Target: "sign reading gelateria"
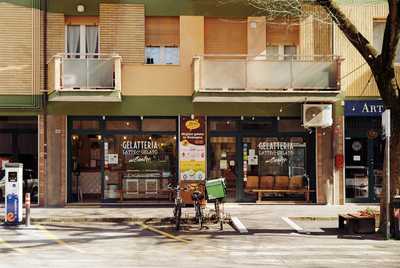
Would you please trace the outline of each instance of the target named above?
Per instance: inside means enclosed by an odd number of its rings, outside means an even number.
[[[157,142],[155,141],[147,140],[143,141],[143,140],[134,141],[130,140],[127,140],[122,142],[121,147],[122,145],[122,151],[123,155],[157,155],[159,152],[159,146]]]
[[[294,144],[291,142],[274,142],[264,141],[266,142],[261,142],[258,144],[259,154],[262,155],[289,155],[293,152],[294,148]]]
[[[179,158],[180,180],[201,180],[205,179],[206,169],[206,149],[205,126],[205,118],[202,116],[197,116],[193,118],[186,116],[181,116],[180,121],[180,135],[179,154]]]

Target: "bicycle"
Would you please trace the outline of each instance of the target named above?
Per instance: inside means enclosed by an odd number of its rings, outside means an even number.
[[[218,222],[220,226],[220,230],[223,230],[223,220],[224,222],[223,213],[223,209],[221,209],[221,205],[223,204],[222,199],[218,199],[220,198],[216,199],[214,204],[215,208],[215,212],[217,221]]]
[[[203,227],[204,221],[204,215],[203,208],[201,205],[201,200],[205,199],[204,198],[204,195],[199,189],[198,185],[191,185],[191,189],[194,189],[192,195],[192,199],[194,203],[195,213],[195,217],[196,221],[199,225],[200,227],[200,231]]]
[[[178,232],[180,230],[181,220],[182,210],[183,204],[182,199],[180,195],[180,187],[181,186],[177,185],[174,187],[171,185],[169,185],[169,189],[171,189],[175,191],[176,192],[176,196],[175,198],[173,214],[175,222],[175,228]]]

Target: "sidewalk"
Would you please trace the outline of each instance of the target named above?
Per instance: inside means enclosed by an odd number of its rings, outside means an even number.
[[[111,222],[134,221],[142,221],[150,219],[158,219],[167,218],[172,216],[172,208],[166,207],[129,207],[111,208],[76,207],[72,208],[31,208],[31,220],[33,223],[44,222]],[[273,222],[283,217],[308,218],[335,218],[338,214],[356,212],[367,207],[379,210],[379,206],[373,205],[365,206],[367,205],[350,204],[339,206],[317,205],[259,205],[247,203],[226,203],[224,211],[228,215],[237,217],[246,224],[265,222]],[[183,215],[193,213],[193,208],[189,207],[183,209]],[[0,214],[0,218],[3,222],[4,216],[4,208],[2,208]],[[209,203],[207,210],[213,209],[213,205]]]

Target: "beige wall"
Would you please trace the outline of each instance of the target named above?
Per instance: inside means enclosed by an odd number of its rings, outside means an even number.
[[[342,88],[345,92],[347,97],[361,96],[363,97],[379,95],[377,89],[376,84],[373,78],[371,80],[369,84],[368,81],[371,77],[371,73],[364,60],[336,26],[335,25],[334,30],[335,41],[334,46],[335,54],[342,56],[344,60],[342,64],[341,74],[342,78],[341,84]],[[387,16],[388,9],[386,3],[379,3],[381,4],[359,5],[342,5],[341,7],[342,11],[346,14],[364,36],[373,44],[373,19],[384,18]],[[400,72],[398,72],[398,77],[400,77]]]
[[[144,54],[143,57],[143,64],[125,64],[123,58],[122,75],[122,95],[171,95],[190,96],[193,92],[192,65],[192,57],[203,54],[204,48],[204,17],[195,16],[180,16],[180,65],[148,65],[144,64]]]

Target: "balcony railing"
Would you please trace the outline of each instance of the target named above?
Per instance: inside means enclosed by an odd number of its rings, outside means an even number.
[[[193,66],[194,76],[194,87],[196,92],[216,92],[220,91],[243,92],[261,92],[265,91],[272,92],[276,91],[315,92],[329,92],[340,91],[339,75],[340,65],[340,58],[333,56],[292,56],[252,57],[245,55],[207,55],[194,58]]]
[[[49,89],[50,93],[54,91],[61,93],[64,92],[76,92],[74,93],[91,92],[94,94],[103,92],[104,93],[117,92],[119,95],[121,91],[121,59],[118,55],[88,54],[82,56],[78,54],[56,54],[49,63]]]

